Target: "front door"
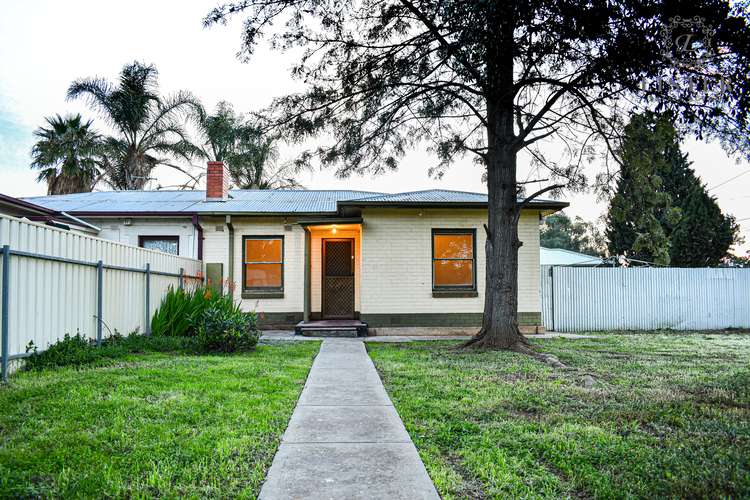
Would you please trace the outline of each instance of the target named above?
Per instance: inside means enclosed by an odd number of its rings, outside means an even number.
[[[335,318],[342,319],[349,319],[354,318],[355,303],[354,298],[355,291],[354,268],[354,239],[323,239],[322,246],[323,268],[322,291],[322,314],[324,318],[331,319]]]

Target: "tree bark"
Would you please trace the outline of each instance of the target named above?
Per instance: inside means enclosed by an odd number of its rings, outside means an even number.
[[[485,245],[486,261],[485,297],[482,328],[478,334],[467,342],[467,346],[497,349],[506,349],[522,352],[531,352],[528,342],[518,329],[518,250],[521,245],[518,236],[518,227],[516,191],[516,154],[512,151],[505,150],[489,157],[487,177],[488,189],[488,212],[487,237]]]
[[[531,352],[528,342],[518,329],[518,250],[521,244],[518,238],[518,215],[516,165],[517,152],[514,127],[515,112],[514,108],[513,41],[514,32],[513,7],[499,8],[491,12],[497,17],[487,20],[490,25],[497,26],[496,38],[489,41],[487,53],[487,151],[486,156],[488,195],[488,218],[485,247],[486,259],[485,300],[482,327],[478,334],[464,345],[495,349],[506,349],[522,352]]]

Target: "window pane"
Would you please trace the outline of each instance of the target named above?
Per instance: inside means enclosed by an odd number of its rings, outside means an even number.
[[[245,264],[245,288],[266,287],[275,287],[280,288],[282,285],[282,264]]]
[[[282,239],[247,239],[245,242],[245,262],[282,262]]]
[[[434,258],[464,258],[469,259],[473,258],[473,239],[472,234],[434,234]]]
[[[434,261],[434,280],[435,286],[473,286],[473,262],[469,260],[444,260],[442,261]]]
[[[174,239],[144,239],[142,242],[142,247],[148,249],[155,250],[177,255],[178,253],[178,241]]]

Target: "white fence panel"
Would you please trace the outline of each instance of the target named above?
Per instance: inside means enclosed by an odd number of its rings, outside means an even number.
[[[555,267],[545,282],[544,271],[541,279],[543,310],[546,328],[564,332],[598,330],[672,329],[681,330],[737,328],[750,328],[750,269],[707,268],[601,268]]]
[[[31,222],[0,214],[0,247],[8,245],[10,251],[8,281],[8,309],[1,314],[7,315],[7,352],[3,356],[11,359],[23,356],[30,341],[41,350],[65,335],[78,333],[91,338],[97,337],[97,261],[103,262],[103,337],[116,330],[124,334],[135,330],[146,331],[147,322],[169,287],[178,285],[180,272],[188,276],[200,276],[203,264],[196,260],[140,248]],[[146,307],[146,264],[152,271],[148,280],[150,292],[148,314]],[[0,279],[3,272],[0,265]]]

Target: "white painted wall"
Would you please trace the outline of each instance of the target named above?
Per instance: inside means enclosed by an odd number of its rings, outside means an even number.
[[[129,245],[138,246],[140,236],[179,236],[179,255],[190,258],[197,258],[197,242],[196,231],[190,218],[85,218],[86,221],[97,226],[102,229],[98,237]],[[130,225],[126,225],[126,221],[130,221]]]

